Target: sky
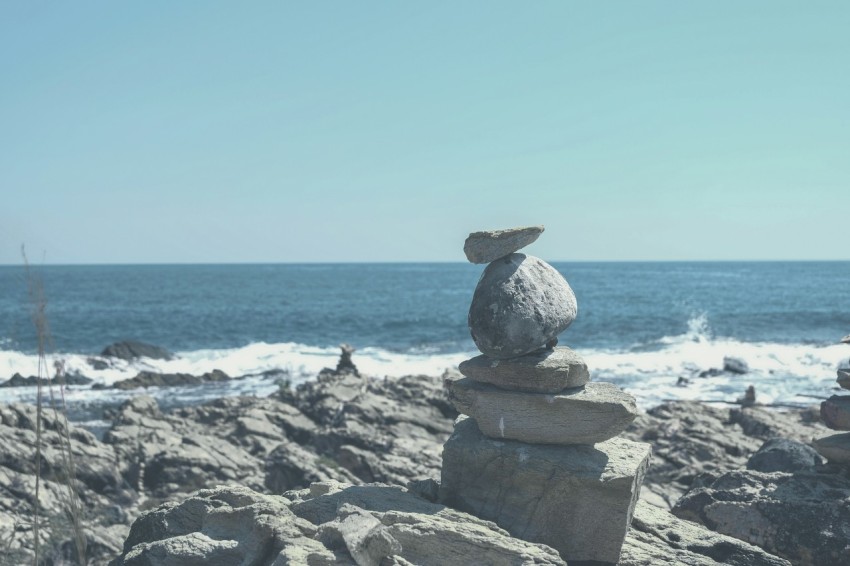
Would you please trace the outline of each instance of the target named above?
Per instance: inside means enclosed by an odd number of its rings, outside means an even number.
[[[137,263],[463,261],[462,244],[469,231],[543,223],[547,230],[528,251],[549,260],[850,260],[846,236],[850,183],[850,2],[730,2],[633,1],[225,2],[49,2],[0,2],[0,264],[20,264],[22,243],[32,263]]]

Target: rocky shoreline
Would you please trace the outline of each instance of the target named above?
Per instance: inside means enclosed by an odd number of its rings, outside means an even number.
[[[363,563],[350,539],[367,522],[380,532],[410,553],[381,563],[445,563],[447,552],[489,548],[488,563],[562,563],[550,548],[518,540],[490,523],[441,505],[438,499],[442,449],[458,416],[442,384],[447,376],[411,376],[390,380],[360,376],[349,367],[323,371],[315,380],[267,397],[231,397],[163,413],[152,398],[138,395],[104,417],[112,423],[101,440],[78,426],[66,426],[51,410],[42,415],[41,549],[46,564],[73,563],[75,545],[70,521],[62,439],[70,438],[89,565],[216,563],[210,553],[239,556],[261,536],[264,548],[279,549],[264,564],[296,564],[314,551],[317,564]],[[786,564],[849,564],[850,472],[826,463],[807,445],[827,431],[815,409],[776,411],[756,406],[725,408],[694,403],[669,403],[640,414],[621,436],[652,445],[653,454],[619,564],[673,563],[690,564]],[[5,440],[0,447],[0,544],[5,565],[32,562],[36,407],[14,404],[0,407],[0,430]],[[154,525],[166,514],[194,513],[193,501],[205,508],[229,507],[212,531],[205,520],[178,533]],[[199,553],[200,559],[175,562],[158,557],[163,548],[176,557],[181,552]],[[264,509],[277,509],[278,527],[263,522]],[[307,516],[303,510],[312,505],[327,511]],[[819,505],[829,505],[829,512],[815,512]]]

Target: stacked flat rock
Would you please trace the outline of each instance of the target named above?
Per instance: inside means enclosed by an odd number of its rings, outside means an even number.
[[[638,416],[634,398],[610,383],[591,382],[588,367],[579,354],[567,347],[556,347],[558,337],[577,317],[576,297],[564,277],[542,259],[516,252],[538,238],[543,226],[471,233],[463,249],[472,263],[488,263],[476,287],[468,317],[472,339],[483,354],[460,363],[461,378],[445,380],[450,399],[462,416],[444,447],[441,490],[442,502],[496,523],[520,539],[547,544],[559,551],[564,560],[616,564],[650,459],[650,446],[616,437]]]
[[[850,395],[833,395],[821,404],[820,410],[822,419],[827,426],[834,430],[850,431]],[[843,433],[815,439],[813,445],[816,450],[831,463],[850,467],[850,433]],[[846,390],[850,390],[850,370],[841,369],[837,370],[837,382],[840,387]],[[850,344],[850,335],[843,337],[841,342]]]

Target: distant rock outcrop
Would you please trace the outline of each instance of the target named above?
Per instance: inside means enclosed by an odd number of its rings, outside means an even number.
[[[108,346],[101,352],[100,356],[110,358],[116,358],[126,360],[130,360],[140,358],[144,358],[170,360],[174,358],[173,354],[167,350],[161,347],[137,341],[129,340],[114,343]]]

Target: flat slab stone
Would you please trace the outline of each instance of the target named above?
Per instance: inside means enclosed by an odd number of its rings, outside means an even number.
[[[552,349],[542,349],[520,357],[501,360],[481,355],[461,362],[458,369],[463,375],[479,382],[491,384],[503,389],[532,392],[557,393],[569,388],[582,386],[589,381],[590,375],[586,364],[579,354],[567,347],[559,347]]]
[[[827,459],[830,463],[850,466],[850,433],[842,433],[816,439],[813,441],[812,445],[819,454]]]
[[[837,382],[839,386],[845,389],[850,389],[850,371],[842,370],[838,370],[837,375]]]
[[[634,398],[611,383],[588,382],[585,386],[566,390],[558,394],[546,394],[509,391],[478,382],[468,378],[456,379],[447,379],[445,383],[452,403],[459,412],[474,418],[484,435],[498,439],[510,439],[535,444],[557,444],[562,445],[585,444],[591,445],[612,438],[627,428],[636,417],[638,413]]]
[[[837,430],[850,430],[850,395],[834,395],[822,402],[820,408],[821,417],[826,425],[831,428]]]
[[[471,263],[478,264],[488,263],[505,256],[509,255],[534,242],[544,230],[544,226],[538,226],[520,227],[500,230],[472,232],[467,238],[464,245],[464,252],[467,258]]]
[[[440,496],[441,502],[495,523],[516,537],[527,541],[542,543],[555,548],[566,561],[594,561],[611,564],[617,564],[649,462],[651,451],[650,445],[617,438],[594,446],[556,446],[530,445],[518,442],[495,440],[483,435],[473,419],[462,417],[456,422],[454,432],[444,446]]]
[[[468,323],[473,340],[480,351],[491,358],[503,359],[521,356],[542,348],[552,341],[575,320],[577,313],[577,302],[574,294],[568,283],[555,268],[539,258],[515,253],[490,263],[482,274],[474,293],[468,316]]]

